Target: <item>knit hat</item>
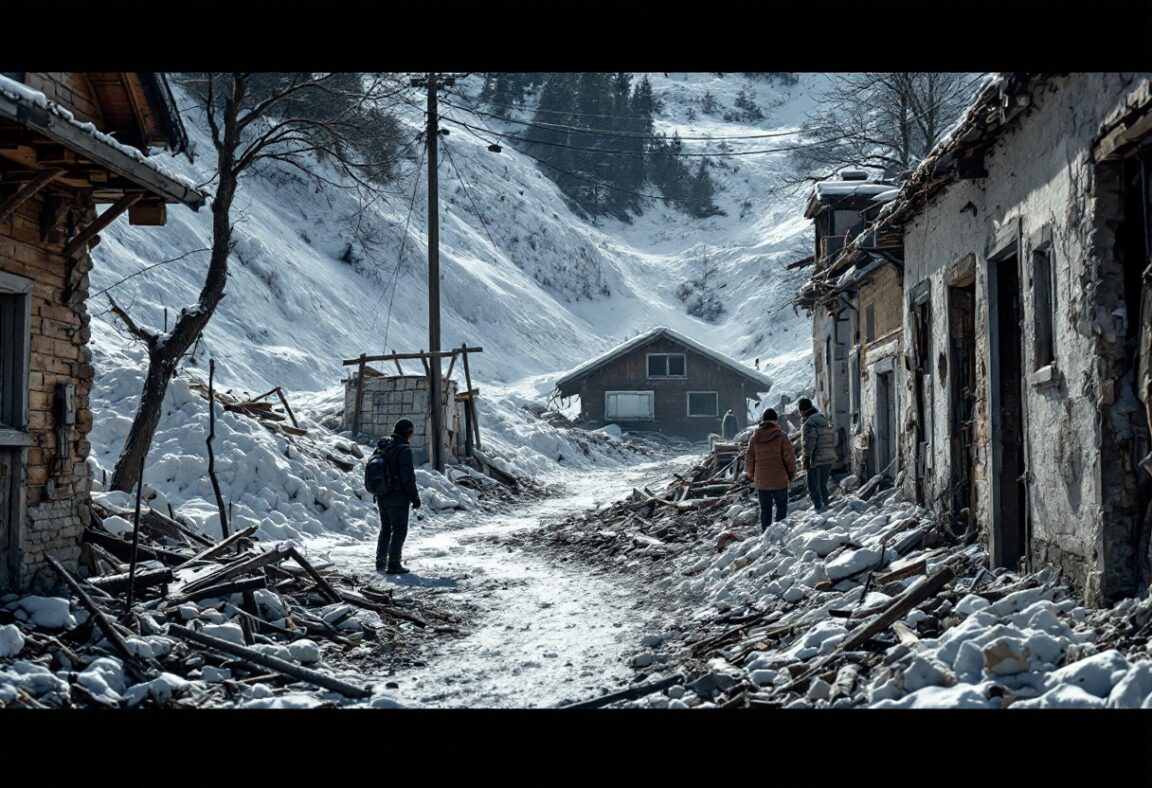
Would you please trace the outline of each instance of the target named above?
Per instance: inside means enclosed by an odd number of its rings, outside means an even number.
[[[402,435],[406,435],[414,431],[414,426],[413,422],[405,418],[402,418],[395,423],[394,430],[394,434]]]
[[[776,422],[778,419],[778,415],[775,409],[771,408],[766,408],[761,417],[761,422]]]

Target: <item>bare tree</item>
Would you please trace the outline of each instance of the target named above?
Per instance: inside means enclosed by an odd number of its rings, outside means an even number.
[[[181,311],[169,333],[161,334],[139,324],[109,296],[111,310],[148,350],[149,362],[139,405],[129,434],[114,469],[110,489],[128,491],[138,483],[141,459],[147,454],[159,421],[163,398],[180,360],[199,338],[225,293],[229,257],[233,244],[232,207],[241,176],[262,165],[277,162],[299,170],[319,187],[355,185],[363,199],[373,199],[388,179],[395,159],[398,126],[382,102],[402,90],[396,81],[383,75],[288,73],[197,73],[178,76],[204,116],[217,155],[214,196],[211,203],[212,239],[209,265],[197,303]]]
[[[791,185],[829,179],[838,170],[845,167],[855,167],[882,171],[885,177],[898,180],[928,153],[960,115],[973,97],[979,74],[901,72],[893,73],[867,72],[830,75],[830,82],[802,127],[807,144],[791,153],[792,175],[786,179]]]

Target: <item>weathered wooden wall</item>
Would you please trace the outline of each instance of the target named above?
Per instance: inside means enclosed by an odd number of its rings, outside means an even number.
[[[747,399],[758,399],[752,382],[711,358],[666,337],[657,337],[653,341],[591,371],[579,382],[582,418],[593,423],[605,424],[611,421],[627,431],[652,431],[693,440],[705,440],[710,433],[719,433],[724,413],[731,408],[741,428],[747,425]],[[607,391],[652,391],[655,419],[648,421],[624,421],[606,418],[605,412]],[[649,378],[647,374],[647,356],[651,353],[683,353],[686,357],[686,378]],[[688,417],[687,393],[712,390],[717,393],[718,414],[713,417]]]

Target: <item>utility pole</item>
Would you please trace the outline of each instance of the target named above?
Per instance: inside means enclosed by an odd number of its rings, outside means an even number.
[[[425,78],[411,80],[412,87],[427,87],[427,130],[426,135],[428,170],[428,273],[429,307],[429,350],[431,354],[429,367],[431,420],[432,435],[428,436],[431,450],[431,459],[436,470],[442,473],[445,468],[443,452],[444,434],[441,360],[437,354],[440,350],[440,285],[438,237],[439,225],[438,198],[438,146],[439,130],[438,123],[437,92],[440,87],[454,84],[455,79],[428,72]]]

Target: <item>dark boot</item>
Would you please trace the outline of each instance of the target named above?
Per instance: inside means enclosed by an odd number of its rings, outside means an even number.
[[[409,573],[409,569],[397,563],[398,564],[390,565],[385,569],[385,574],[394,575],[399,575]]]

